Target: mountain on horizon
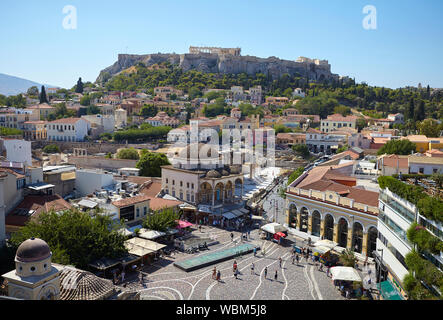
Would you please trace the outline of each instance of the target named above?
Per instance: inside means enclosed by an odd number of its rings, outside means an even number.
[[[33,86],[37,86],[40,90],[42,85],[46,88],[58,88],[58,86],[46,85],[48,84],[42,84],[29,80],[9,75],[0,73],[0,94],[7,96],[20,94],[21,93],[25,93],[29,88]]]

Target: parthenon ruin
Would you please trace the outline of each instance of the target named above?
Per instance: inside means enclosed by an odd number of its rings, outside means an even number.
[[[189,51],[189,53],[194,54],[206,53],[215,54],[227,54],[235,56],[240,56],[241,50],[241,48],[230,48],[210,47],[200,47],[190,46]]]

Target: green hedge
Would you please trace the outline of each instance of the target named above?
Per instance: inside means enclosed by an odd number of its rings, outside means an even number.
[[[443,273],[429,261],[422,258],[418,252],[413,250],[405,256],[405,262],[411,274],[404,279],[405,284],[405,288],[408,292],[410,298],[415,299],[429,299],[434,298],[430,292],[420,284],[419,281],[422,281],[429,286],[434,286],[438,287],[440,291],[443,291]],[[415,279],[420,280],[415,283],[411,277],[413,272],[415,272]]]
[[[121,131],[116,131],[114,134],[114,141],[122,141],[126,140],[133,141],[142,140],[146,141],[155,138],[160,138],[165,137],[172,128],[167,126],[158,126],[160,127],[155,127],[143,129],[132,129]]]
[[[433,235],[424,227],[414,222],[410,227],[407,232],[407,236],[409,240],[413,243],[417,244],[420,249],[429,251],[431,253],[436,255],[443,251],[443,241]]]
[[[437,198],[431,197],[425,193],[425,189],[419,186],[411,185],[404,183],[392,177],[388,176],[382,176],[378,178],[378,182],[381,189],[388,188],[392,192],[412,203],[416,206],[421,214],[429,219],[441,222],[443,222],[443,201]]]
[[[402,181],[406,180],[407,179],[411,179],[418,178],[416,179],[430,178],[431,176],[432,175],[418,174],[402,174]],[[393,177],[398,180],[399,176],[398,174],[393,174],[392,177]]]

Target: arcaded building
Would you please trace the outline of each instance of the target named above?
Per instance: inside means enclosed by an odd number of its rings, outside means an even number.
[[[289,186],[286,191],[286,208],[287,222],[289,226],[307,234],[337,242],[340,247],[347,248],[363,255],[371,256],[376,247],[378,216],[379,211],[378,206],[379,193],[358,187],[356,178],[343,173],[339,166],[321,166],[304,173]]]
[[[162,190],[167,194],[196,206],[204,205],[209,211],[214,212],[222,208],[224,204],[241,202],[243,193],[243,177],[241,164],[225,165],[222,162],[222,153],[217,150],[209,144],[203,144],[199,143],[195,149],[190,145],[178,152],[172,160],[172,165],[162,166]],[[230,151],[226,156],[233,157]]]

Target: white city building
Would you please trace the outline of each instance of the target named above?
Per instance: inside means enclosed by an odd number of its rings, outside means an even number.
[[[83,141],[88,134],[91,127],[90,122],[84,119],[80,118],[66,118],[62,119],[58,119],[47,123],[47,137],[48,141],[61,141],[76,142]]]
[[[92,193],[101,191],[104,188],[113,186],[115,183],[113,178],[113,174],[105,171],[100,170],[86,169],[76,169],[76,179],[75,184],[76,192],[80,198]]]
[[[15,139],[0,139],[0,150],[2,149],[6,151],[6,160],[10,161],[23,163],[28,166],[32,166],[31,142],[23,140]]]

